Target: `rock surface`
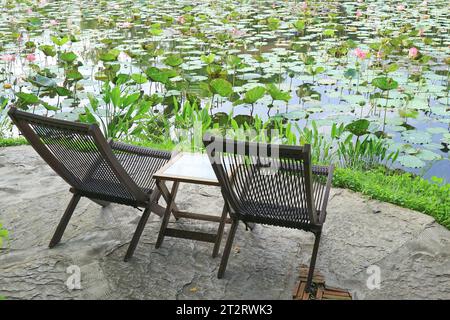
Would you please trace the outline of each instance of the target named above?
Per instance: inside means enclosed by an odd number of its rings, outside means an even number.
[[[126,264],[123,259],[141,212],[129,207],[114,205],[102,208],[87,199],[81,200],[60,244],[51,250],[47,248],[48,242],[70,198],[67,185],[49,168],[29,146],[0,148],[0,220],[11,233],[8,248],[0,251],[0,295],[10,299],[290,299],[300,265],[309,263],[313,241],[312,235],[302,231],[257,225],[251,233],[242,226],[238,230],[224,280],[217,279],[216,275],[220,259],[211,258],[212,244],[166,237],[161,248],[156,250],[154,246],[160,226],[160,218],[154,214],[150,218],[133,259]],[[335,189],[332,193],[318,257],[317,267],[324,275],[328,285],[350,290],[355,299],[450,299],[450,232],[426,215],[389,204],[367,199],[358,194],[345,190]],[[218,189],[213,187],[181,185],[177,203],[184,210],[219,214],[223,203]],[[178,228],[199,229],[215,232],[216,224],[180,219],[169,222]],[[78,267],[81,275],[81,289],[69,290],[65,282]],[[372,270],[380,270],[381,282],[379,288],[368,287],[367,282],[374,285]]]

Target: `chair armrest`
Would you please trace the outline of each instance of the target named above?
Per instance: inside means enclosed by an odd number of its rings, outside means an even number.
[[[323,223],[326,218],[327,208],[331,187],[334,170],[334,164],[329,166],[312,166],[313,178],[313,189],[314,197],[316,208],[320,213],[319,218],[318,216],[319,223]]]
[[[169,160],[172,156],[171,152],[168,151],[158,150],[150,148],[137,146],[121,142],[113,141],[111,138],[108,142],[113,150],[126,152],[131,153],[138,155],[151,157],[156,158],[160,158]]]

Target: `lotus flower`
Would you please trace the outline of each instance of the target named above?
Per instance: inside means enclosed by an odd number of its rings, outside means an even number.
[[[413,59],[417,57],[419,52],[417,48],[413,47],[412,46],[409,50],[409,53],[408,54],[411,59]]]
[[[397,4],[397,10],[400,11],[404,11],[405,10],[405,6],[403,4],[399,4],[398,6]]]
[[[185,24],[186,20],[184,16],[180,16],[177,18],[177,22],[180,24]]]
[[[27,14],[32,14],[33,12],[34,11],[30,8],[29,8],[26,10]]]
[[[356,55],[359,59],[363,60],[367,58],[367,52],[366,52],[359,48],[356,48],[354,51],[355,57]]]
[[[132,26],[133,25],[129,22],[121,22],[123,23],[119,23],[117,24],[119,28],[131,28]]]
[[[26,60],[31,63],[32,61],[33,63],[36,59],[36,56],[33,54],[29,54],[26,56]]]
[[[127,61],[129,59],[129,55],[122,51],[121,51],[118,56],[118,61]]]
[[[304,3],[303,1],[300,5],[301,9],[305,11],[306,10],[308,9],[308,5],[306,1]]]
[[[425,36],[424,35],[424,29],[419,29],[418,35],[421,37]]]
[[[51,26],[55,26],[59,24],[60,23],[56,20],[53,19],[49,21],[49,22]]]
[[[356,13],[356,17],[358,18],[362,16],[362,12],[359,10],[357,10]]]
[[[11,62],[15,61],[15,56],[10,54],[8,54],[0,56],[0,60],[2,61]]]
[[[240,30],[236,28],[234,28],[231,30],[231,34],[236,37],[239,37],[245,34],[245,31]]]

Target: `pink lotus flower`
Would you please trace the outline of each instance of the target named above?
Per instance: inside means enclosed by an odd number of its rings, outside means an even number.
[[[306,10],[308,9],[308,5],[306,1],[304,3],[303,1],[300,5],[301,9],[305,11]]]
[[[408,52],[409,57],[413,59],[417,57],[419,52],[417,48],[413,47],[409,49],[409,54]]]
[[[274,3],[272,3],[272,8],[275,9],[276,8],[276,4]]]
[[[358,18],[362,16],[362,12],[359,10],[357,10],[356,13],[356,17]]]
[[[56,20],[53,19],[49,21],[49,22],[51,26],[55,26],[59,24],[60,23]]]
[[[2,61],[11,62],[15,61],[15,56],[10,54],[7,54],[0,56],[0,60]]]
[[[397,10],[400,11],[404,11],[405,10],[405,6],[403,4],[399,4],[398,6],[397,4]]]
[[[43,6],[47,4],[47,0],[40,0],[39,3],[42,7]]]
[[[239,37],[244,35],[245,33],[245,31],[240,30],[236,28],[234,28],[231,30],[231,34],[236,37]]]
[[[357,0],[358,3],[362,3],[364,1],[362,0]]]
[[[33,63],[36,59],[36,56],[33,54],[29,54],[26,56],[26,60],[31,63],[32,61]]]
[[[421,37],[425,36],[424,35],[424,29],[419,29],[418,35]]]
[[[359,59],[363,60],[367,58],[367,52],[366,52],[359,48],[356,48],[354,51],[355,57],[356,55]]]
[[[426,1],[424,1],[420,4],[423,6],[427,6],[428,4],[428,2]]]
[[[129,55],[122,51],[121,51],[118,56],[118,60],[121,61],[126,61],[130,58]]]
[[[121,22],[123,23],[119,23],[117,24],[119,28],[130,28],[132,27],[132,23],[128,22]]]
[[[180,16],[177,18],[177,22],[180,24],[185,24],[186,20],[184,16]]]
[[[27,14],[32,14],[33,12],[34,11],[30,8],[29,8],[26,10]]]

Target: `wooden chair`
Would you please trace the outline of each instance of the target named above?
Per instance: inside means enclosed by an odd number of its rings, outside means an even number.
[[[31,145],[53,170],[71,186],[70,191],[74,194],[59,223],[49,245],[50,249],[60,242],[67,225],[81,197],[86,197],[102,206],[107,206],[111,202],[145,209],[141,217],[125,257],[125,262],[132,256],[149,216],[152,211],[161,216],[165,210],[157,204],[160,194],[156,187],[152,175],[172,158],[169,152],[154,150],[106,140],[97,125],[93,125],[72,122],[40,116],[18,110],[12,106],[8,113],[14,123]]]
[[[322,229],[326,216],[326,210],[334,167],[311,166],[311,156],[310,145],[298,146],[276,145],[229,140],[205,134],[203,141],[220,185],[223,196],[230,210],[232,223],[218,272],[218,278],[223,278],[235,234],[239,221],[246,223],[256,223],[304,230],[312,232],[315,236],[315,241],[308,274],[307,287],[310,291]]]

